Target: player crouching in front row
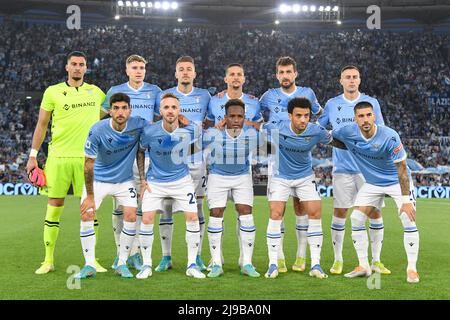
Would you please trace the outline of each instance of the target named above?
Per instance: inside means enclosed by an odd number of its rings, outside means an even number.
[[[385,195],[389,195],[395,201],[404,230],[404,246],[407,257],[407,283],[419,283],[419,275],[416,268],[419,249],[419,234],[416,224],[415,192],[411,177],[406,161],[407,156],[397,132],[388,127],[375,124],[375,118],[374,108],[370,102],[362,101],[354,106],[355,123],[333,131],[333,137],[341,140],[353,154],[357,164],[363,174],[366,181],[358,192],[351,217],[352,227],[352,239],[360,264],[351,272],[344,275],[349,278],[371,275],[371,270],[368,260],[368,237],[365,225],[368,215],[374,208],[381,209]]]
[[[96,237],[94,231],[94,215],[106,196],[111,195],[119,205],[123,205],[124,217],[124,226],[120,236],[120,245],[118,266],[116,271],[121,277],[128,278],[133,277],[126,264],[130,249],[136,233],[135,223],[136,219],[137,195],[133,180],[133,173],[132,169],[138,146],[140,135],[147,124],[145,120],[139,117],[131,117],[130,99],[126,94],[116,93],[110,97],[110,112],[111,118],[102,120],[92,126],[85,145],[85,163],[84,167],[85,185],[80,206],[81,216],[80,238],[85,259],[85,266],[74,277],[80,279],[96,276],[95,257],[95,249]]]
[[[323,237],[321,218],[321,202],[312,168],[312,159],[311,150],[319,143],[327,144],[332,143],[335,147],[346,148],[343,144],[336,140],[332,140],[331,136],[325,128],[310,122],[311,104],[309,100],[299,96],[289,101],[288,105],[289,121],[283,121],[273,124],[268,122],[262,126],[262,130],[266,132],[272,146],[278,146],[278,150],[271,152],[275,154],[274,175],[269,181],[268,190],[268,196],[270,211],[270,217],[267,229],[267,241],[269,260],[269,268],[265,275],[266,278],[276,278],[278,274],[277,258],[281,239],[281,225],[287,201],[292,191],[300,200],[302,211],[308,215],[308,222],[307,237],[311,254],[311,265],[310,276],[323,279],[328,277],[320,266],[320,259]],[[260,124],[252,123],[255,127],[259,128]]]
[[[180,115],[180,101],[174,94],[168,93],[162,96],[160,104],[160,113],[163,119],[145,128],[144,132],[141,137],[140,144],[141,149],[148,150],[151,164],[146,177],[143,172],[143,161],[139,161],[142,155],[138,155],[138,162],[141,182],[142,187],[142,222],[139,235],[143,260],[143,267],[137,278],[144,279],[152,275],[152,263],[151,254],[152,250],[154,218],[158,210],[163,210],[163,203],[166,198],[172,198],[174,212],[183,210],[186,220],[186,237],[188,256],[186,275],[195,278],[202,278],[206,277],[199,269],[196,263],[196,259],[200,242],[200,228],[198,216],[194,183],[189,172],[187,161],[191,145],[200,135],[200,127],[190,122],[184,128],[179,127]]]
[[[230,192],[239,216],[239,235],[241,243],[242,262],[240,266],[242,274],[255,278],[260,276],[252,263],[253,250],[255,243],[255,226],[252,212],[253,200],[253,183],[251,174],[249,156],[258,148],[258,132],[252,127],[244,126],[245,114],[245,103],[239,99],[230,99],[224,106],[225,111],[224,130],[219,130],[215,128],[211,128],[206,131],[203,138],[203,147],[211,151],[207,190],[208,205],[210,210],[210,216],[208,224],[208,236],[212,260],[211,270],[207,277],[215,278],[223,274],[222,261],[223,216],[226,206],[228,193]]]

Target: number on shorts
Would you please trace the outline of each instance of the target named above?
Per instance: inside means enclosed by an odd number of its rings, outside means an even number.
[[[207,183],[206,176],[202,176],[202,182],[203,180],[202,185],[202,186],[204,189],[207,185],[206,181]]]
[[[137,196],[135,188],[129,188],[129,191],[131,195],[131,198],[136,198],[136,194]]]
[[[190,197],[189,204],[195,204],[195,200],[194,202],[195,197],[195,193],[188,193],[187,196]]]

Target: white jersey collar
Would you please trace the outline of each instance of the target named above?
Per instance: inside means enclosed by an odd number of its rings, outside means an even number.
[[[127,128],[128,122],[127,120],[127,123],[125,125],[124,129],[121,131],[119,131],[115,129],[114,128],[112,124],[112,118],[110,118],[109,123],[110,126],[112,130],[116,132],[121,134],[125,132]]]
[[[375,123],[374,125],[375,127],[375,131],[372,137],[368,139],[364,137],[364,136],[361,131],[362,130],[358,128],[360,133],[361,137],[367,142],[371,141],[377,134],[377,131],[378,127]]]
[[[128,80],[127,85],[130,89],[131,90],[135,92],[138,92],[144,87],[145,83],[144,81],[141,86],[137,89],[133,88],[129,83],[129,82]]]
[[[351,104],[354,103],[354,102],[359,100],[361,96],[361,95],[360,91],[358,95],[354,100],[350,100],[345,97],[344,92],[342,95],[343,100]]]

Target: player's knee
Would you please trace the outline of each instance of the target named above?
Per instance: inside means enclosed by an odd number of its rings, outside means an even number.
[[[55,207],[59,207],[64,206],[64,203],[65,199],[63,198],[48,198],[48,204],[51,206]]]
[[[154,216],[150,214],[143,214],[142,217],[142,223],[147,225],[149,224],[153,224],[154,222]]]
[[[367,219],[367,215],[363,212],[355,208],[352,212],[350,216],[352,225],[355,226],[364,226]]]
[[[224,210],[221,208],[213,208],[211,209],[210,210],[210,216],[213,217],[218,218],[222,218],[223,216]]]
[[[252,207],[247,205],[236,205],[236,209],[240,216],[241,215],[248,215],[252,213]]]
[[[124,213],[124,220],[128,222],[135,222],[136,220],[136,215],[137,211],[136,208],[130,208],[126,207],[128,208],[124,208],[123,215]]]
[[[272,209],[270,213],[270,218],[273,220],[282,220],[283,218],[283,210],[276,209]]]
[[[334,215],[335,217],[344,219],[346,218],[348,209],[346,208],[334,208]]]
[[[321,219],[321,211],[320,209],[318,210],[314,210],[310,212],[308,212],[308,218],[311,219]]]
[[[198,217],[198,216],[196,212],[187,212],[185,213],[186,221],[189,222],[194,222],[199,220]]]
[[[370,219],[378,219],[382,217],[381,212],[378,208],[374,207],[373,207],[369,214]]]

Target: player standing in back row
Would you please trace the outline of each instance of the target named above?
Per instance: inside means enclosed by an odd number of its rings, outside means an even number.
[[[130,80],[125,83],[111,87],[107,92],[107,96],[102,106],[102,112],[104,116],[110,111],[109,99],[114,94],[120,92],[127,94],[130,98],[130,106],[134,117],[138,116],[144,119],[149,123],[153,123],[155,113],[158,113],[159,106],[156,101],[161,89],[156,85],[145,82],[146,69],[147,61],[141,56],[134,54],[126,58],[126,73]],[[117,249],[117,253],[119,253],[119,241],[123,225],[123,209],[114,202],[112,216],[112,222],[115,241]],[[142,258],[140,254],[138,237],[136,237],[133,243],[128,264],[138,270],[142,268]],[[133,167],[133,173],[137,192],[140,193],[140,183],[137,165],[135,160]],[[136,224],[137,232],[139,232],[140,222],[142,214],[141,207],[141,202],[138,198],[137,224]],[[149,166],[149,161],[148,154],[145,155],[145,171],[147,171]],[[117,268],[118,254],[112,266],[113,269]]]
[[[36,274],[45,274],[54,270],[54,251],[59,232],[59,221],[64,208],[65,198],[72,183],[74,195],[80,197],[83,189],[84,181],[84,146],[90,127],[99,120],[101,103],[104,101],[105,95],[97,86],[83,82],[87,67],[87,59],[85,54],[76,50],[67,56],[67,63],[65,68],[69,76],[66,81],[49,87],[45,90],[42,101],[37,124],[33,136],[31,150],[27,166],[27,172],[29,173],[38,166],[36,158],[39,150],[45,137],[48,124],[52,120],[51,132],[52,136],[49,146],[48,155],[44,170],[48,184],[39,192],[48,196],[48,201],[44,226],[45,259],[40,268],[35,271]],[[97,270],[107,271],[95,261]]]

